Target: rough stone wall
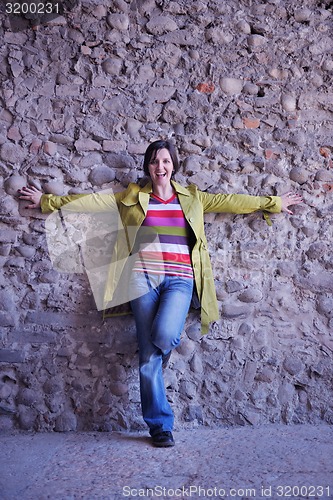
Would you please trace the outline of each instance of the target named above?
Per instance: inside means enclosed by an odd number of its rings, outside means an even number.
[[[1,94],[0,127],[1,212],[0,241],[1,286],[0,295],[0,427],[45,430],[99,430],[143,428],[139,400],[135,330],[132,317],[101,320],[84,274],[60,273],[51,267],[44,231],[44,215],[18,201],[15,191],[29,181],[52,194],[86,192],[109,188],[119,190],[142,176],[142,154],[151,139],[173,138],[178,146],[183,168],[176,179],[183,184],[196,183],[202,190],[256,194],[281,194],[291,189],[303,194],[306,203],[295,208],[293,216],[277,214],[269,227],[260,214],[242,216],[209,214],[205,220],[221,315],[206,337],[200,335],[198,313],[190,312],[181,343],[164,374],[178,426],[234,424],[332,422],[333,283],[332,274],[333,106],[332,1],[287,1],[277,0],[255,1],[84,0],[70,12],[38,27],[27,21],[24,29],[14,33],[6,15],[2,13],[0,60]]]

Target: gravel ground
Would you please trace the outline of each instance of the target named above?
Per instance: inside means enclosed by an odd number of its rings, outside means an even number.
[[[333,427],[325,425],[306,425],[292,426],[271,425],[260,427],[241,427],[210,429],[180,430],[175,432],[176,447],[167,449],[159,449],[152,447],[146,433],[39,433],[5,432],[1,434],[0,481],[0,500],[85,499],[159,498],[231,498],[244,499],[255,498],[324,499],[333,498]]]

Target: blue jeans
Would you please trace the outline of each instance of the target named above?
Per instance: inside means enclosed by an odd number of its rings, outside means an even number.
[[[193,279],[174,276],[154,275],[148,275],[142,272],[134,272],[129,285],[136,290],[146,290],[148,281],[148,292],[141,296],[131,301],[131,305],[136,324],[139,352],[140,392],[143,417],[149,428],[152,436],[161,431],[172,431],[174,419],[172,410],[166,396],[162,371],[162,363],[163,357],[179,344],[181,335],[192,298],[193,284]]]

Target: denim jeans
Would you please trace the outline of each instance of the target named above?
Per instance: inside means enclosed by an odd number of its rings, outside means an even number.
[[[131,305],[136,324],[139,352],[140,392],[143,417],[149,428],[151,436],[161,431],[172,431],[174,419],[172,410],[166,396],[162,370],[163,357],[180,343],[180,338],[184,325],[191,301],[193,288],[193,279],[174,276],[146,274],[142,272],[134,272],[129,285],[137,291],[146,290],[148,281],[148,292],[141,296],[131,301]]]

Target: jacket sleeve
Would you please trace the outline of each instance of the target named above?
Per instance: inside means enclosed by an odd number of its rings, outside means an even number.
[[[92,193],[90,194],[80,194],[60,196],[49,194],[43,194],[41,198],[41,209],[43,213],[52,212],[66,206],[65,210],[69,212],[107,212],[111,210],[115,210],[117,208],[118,198],[120,197],[120,193],[113,194],[99,193]]]
[[[261,210],[273,213],[277,213],[281,212],[281,198],[278,196],[253,196],[241,194],[209,194],[198,190],[198,194],[203,207],[204,213],[214,212],[221,213],[246,214]]]

